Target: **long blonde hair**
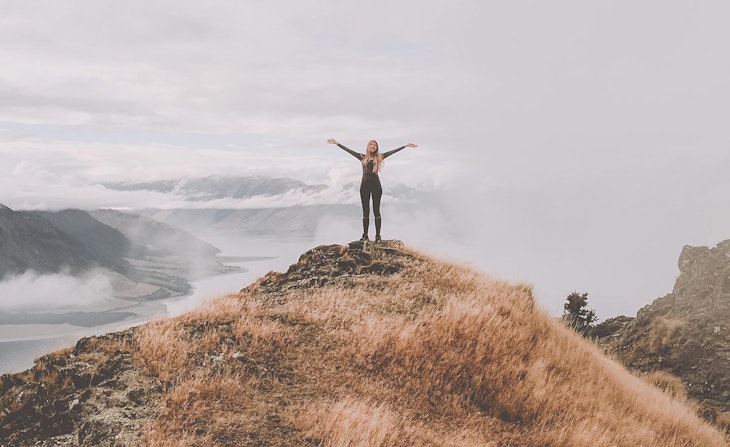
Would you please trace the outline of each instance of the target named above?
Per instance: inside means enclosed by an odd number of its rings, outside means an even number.
[[[384,165],[383,160],[383,156],[379,149],[378,143],[374,140],[370,140],[366,148],[365,156],[362,160],[362,163],[365,164],[372,160],[373,162],[373,173],[377,174]],[[369,148],[371,143],[375,144],[376,150],[375,154],[371,155]]]

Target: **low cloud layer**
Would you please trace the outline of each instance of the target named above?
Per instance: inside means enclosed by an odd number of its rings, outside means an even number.
[[[112,150],[103,155],[91,150],[87,152],[64,145],[51,149],[35,144],[19,149],[3,149],[3,163],[0,167],[0,192],[2,203],[14,209],[35,209],[48,210],[70,208],[92,209],[103,208],[137,209],[152,208],[168,209],[181,208],[228,208],[232,209],[265,208],[310,205],[354,203],[359,199],[356,193],[361,170],[359,163],[352,156],[324,143],[322,148],[331,150],[332,158],[329,163],[321,164],[307,159],[266,157],[259,159],[241,151],[197,151],[179,149],[190,158],[182,158],[174,150],[151,148],[147,151],[132,149],[133,159],[126,159],[128,152]],[[283,194],[271,195],[267,194],[239,199],[224,198],[202,201],[178,191],[162,192],[143,190],[118,190],[103,185],[113,183],[129,183],[200,178],[214,175],[236,177],[250,176],[289,177],[312,184],[323,184],[328,187],[318,192],[293,189]],[[449,165],[428,168],[412,152],[401,154],[402,160],[390,158],[381,176],[385,185],[391,187],[402,185],[413,189],[430,190],[446,176]]]
[[[0,282],[0,312],[46,312],[69,311],[92,311],[108,305],[114,301],[112,279],[107,272],[100,270],[94,270],[77,277],[65,273],[49,274],[40,274],[32,271],[28,271],[20,275],[7,278]]]

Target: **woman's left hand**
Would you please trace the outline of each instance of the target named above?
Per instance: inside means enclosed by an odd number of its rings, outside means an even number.
[[[416,144],[410,143],[404,146],[411,148],[416,148],[417,146]]]

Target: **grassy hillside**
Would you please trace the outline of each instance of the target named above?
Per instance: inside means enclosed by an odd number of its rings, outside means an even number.
[[[437,261],[391,244],[364,254],[355,243],[350,248],[342,246],[321,247],[306,254],[285,274],[271,274],[236,295],[222,297],[208,307],[176,319],[147,324],[136,333],[140,362],[166,385],[163,408],[146,429],[145,440],[152,446],[214,445],[341,446],[726,446],[725,437],[695,416],[686,402],[677,401],[625,371],[596,348],[536,308],[530,287],[489,279],[469,269]]]

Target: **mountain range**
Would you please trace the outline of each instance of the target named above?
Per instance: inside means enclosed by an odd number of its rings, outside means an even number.
[[[103,267],[124,274],[130,273],[128,261],[123,260],[131,246],[131,242],[114,229],[102,225],[83,212],[64,212],[56,214],[50,213],[15,211],[0,204],[0,279],[10,274],[20,274],[30,270],[40,273],[54,273],[65,269],[74,274],[95,267]],[[90,243],[85,243],[77,238],[82,235]],[[80,226],[69,225],[73,219]],[[59,226],[54,225],[48,218],[56,221]],[[83,230],[92,230],[85,234]]]
[[[277,178],[261,176],[235,177],[209,176],[201,178],[181,179],[174,179],[149,182],[107,183],[103,185],[109,189],[123,191],[151,191],[169,194],[173,193],[183,196],[192,201],[206,201],[214,199],[227,198],[239,199],[260,196],[270,196],[281,195],[293,191],[299,190],[304,193],[317,193],[327,189],[327,184],[312,185],[290,178]]]

